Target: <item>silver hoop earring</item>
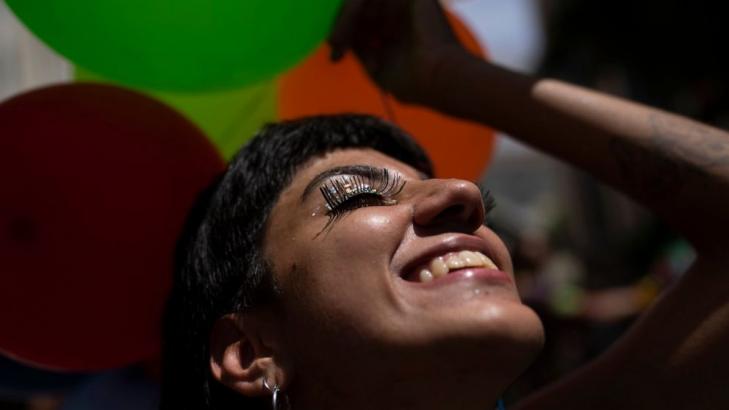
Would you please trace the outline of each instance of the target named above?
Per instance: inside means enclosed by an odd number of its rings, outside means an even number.
[[[272,410],[286,410],[290,409],[289,403],[285,393],[280,389],[279,385],[274,383],[273,387],[270,386],[266,378],[264,377],[263,382],[264,387],[272,393]]]

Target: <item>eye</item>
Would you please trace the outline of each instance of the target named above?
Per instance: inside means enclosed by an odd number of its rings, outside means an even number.
[[[328,212],[330,214],[340,214],[360,208],[371,206],[376,206],[391,205],[397,203],[393,200],[384,198],[381,194],[373,193],[359,193],[361,194],[356,194],[346,199]]]
[[[395,196],[401,192],[404,187],[405,183],[399,174],[390,172],[386,169],[373,169],[364,175],[342,175],[334,178],[320,187],[320,191],[326,203],[327,214],[330,218],[327,228],[335,220],[348,212],[362,207],[392,205],[396,203]]]

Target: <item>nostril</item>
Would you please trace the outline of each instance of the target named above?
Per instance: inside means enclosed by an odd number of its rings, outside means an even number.
[[[479,227],[483,222],[484,215],[480,192],[476,185],[470,182],[452,179],[453,180],[431,180],[424,182],[423,194],[414,201],[414,222],[422,229],[441,231],[446,230],[454,230],[466,232],[471,232]]]
[[[464,205],[460,204],[450,206],[443,210],[436,216],[435,221],[444,221],[463,220],[466,216],[467,211]]]
[[[445,208],[430,218],[428,218],[426,223],[421,224],[421,229],[427,227],[428,230],[441,231],[448,231],[471,232],[478,227],[482,223],[475,220],[479,218],[475,213],[473,207],[462,204],[454,204]]]

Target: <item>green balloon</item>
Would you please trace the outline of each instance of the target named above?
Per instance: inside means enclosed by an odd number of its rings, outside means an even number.
[[[230,89],[273,77],[301,60],[326,37],[342,0],[6,0],[11,9],[33,32],[54,49],[79,65],[121,83],[142,88],[172,91],[201,91]]]
[[[269,80],[238,89],[220,92],[198,93],[178,93],[137,90],[161,101],[176,109],[201,128],[228,161],[265,123],[275,121],[277,116],[277,81]],[[109,81],[100,76],[76,66],[75,73],[76,81],[109,83]]]

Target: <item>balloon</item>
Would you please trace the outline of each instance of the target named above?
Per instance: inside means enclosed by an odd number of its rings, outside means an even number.
[[[242,88],[225,91],[201,93],[183,93],[161,92],[138,90],[173,107],[182,113],[190,120],[202,129],[223,154],[226,159],[230,159],[255,133],[263,125],[276,119],[277,86],[275,81],[265,81]],[[78,81],[87,81],[109,83],[109,80],[76,66],[75,74]]]
[[[224,169],[224,162],[205,136],[192,124],[166,106],[143,95],[108,85],[76,84],[49,87],[20,95],[0,104],[0,259],[3,263],[0,296],[0,353],[44,368],[85,371],[119,367],[158,354],[160,319],[166,295],[170,287],[174,244],[197,193]]]
[[[350,52],[340,63],[329,62],[329,46],[323,44],[316,53],[302,64],[282,77],[280,84],[279,116],[284,119],[318,114],[352,112],[371,114],[390,119],[415,137],[426,149],[434,162],[436,174],[441,177],[455,177],[474,180],[479,179],[492,152],[494,139],[493,131],[478,124],[449,117],[426,108],[402,103],[383,93],[368,77],[364,69]],[[471,52],[483,56],[477,42],[464,25],[451,15],[450,20],[458,37]]]
[[[51,47],[74,62],[106,77],[129,85],[152,89],[197,91],[233,88],[271,77],[291,66],[311,52],[327,35],[341,0],[176,0],[7,0],[8,5],[33,32]]]

